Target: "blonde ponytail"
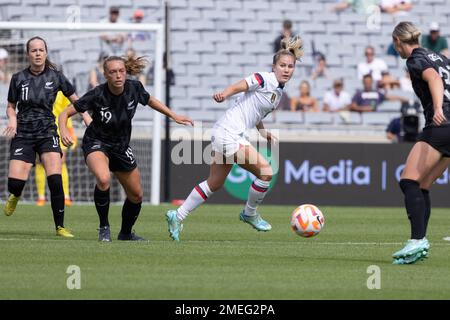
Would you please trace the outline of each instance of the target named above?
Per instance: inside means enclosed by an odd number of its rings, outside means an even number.
[[[303,47],[303,43],[302,39],[298,36],[291,38],[285,38],[281,40],[281,49],[274,55],[273,60],[273,64],[276,64],[280,58],[284,55],[288,55],[293,56],[295,60],[296,60],[300,59],[303,55],[304,54]]]
[[[421,31],[411,22],[404,21],[397,24],[397,25],[392,33],[393,37],[398,39],[402,42],[410,45],[419,44],[419,40],[421,35]]]

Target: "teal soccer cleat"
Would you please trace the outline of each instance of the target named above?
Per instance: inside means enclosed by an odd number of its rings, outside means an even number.
[[[406,243],[405,247],[392,255],[394,259],[393,264],[411,264],[417,261],[422,260],[428,256],[428,252],[430,247],[428,240],[425,238],[421,239],[409,239]]]
[[[168,223],[168,230],[171,238],[175,241],[180,241],[179,237],[181,232],[183,228],[183,224],[180,223],[177,219],[177,211],[175,210],[169,210],[166,214],[166,219]]]
[[[269,231],[272,229],[271,225],[267,222],[261,218],[260,214],[257,213],[255,216],[249,216],[245,215],[245,211],[243,210],[240,214],[240,220],[244,222],[249,224],[258,231],[265,231],[263,232]]]

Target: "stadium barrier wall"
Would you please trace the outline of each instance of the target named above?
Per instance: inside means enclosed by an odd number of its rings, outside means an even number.
[[[403,206],[403,195],[400,190],[398,183],[406,158],[413,144],[374,144],[352,143],[301,143],[288,142],[279,144],[279,171],[274,177],[275,181],[270,191],[264,200],[264,204],[295,205],[306,203],[312,203],[317,205],[342,206]],[[187,196],[194,186],[208,177],[209,169],[207,164],[187,164],[172,165],[172,199],[183,199]],[[220,203],[225,204],[244,203],[252,178],[246,171],[234,166],[223,188],[208,199],[208,203]],[[433,207],[445,207],[450,206],[449,174],[447,170],[436,182],[431,189],[431,195]],[[203,142],[204,149],[210,142]]]

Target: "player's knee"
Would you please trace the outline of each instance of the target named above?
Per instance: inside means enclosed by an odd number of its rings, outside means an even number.
[[[110,176],[108,175],[105,175],[101,176],[97,176],[97,186],[100,190],[104,191],[110,188]]]
[[[136,203],[141,203],[143,200],[143,192],[141,191],[137,192],[130,193],[128,197],[131,202]]]
[[[270,182],[272,180],[273,174],[272,168],[269,166],[262,168],[260,174],[258,178],[259,179],[263,181]]]

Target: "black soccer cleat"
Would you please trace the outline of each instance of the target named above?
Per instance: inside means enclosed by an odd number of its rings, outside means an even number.
[[[118,235],[118,240],[127,241],[148,241],[144,238],[139,236],[133,232],[132,232],[129,234],[125,234],[121,232]]]
[[[99,232],[98,237],[98,241],[103,242],[111,242],[112,240],[111,241],[110,231],[110,227],[108,226],[103,226],[98,229]]]

